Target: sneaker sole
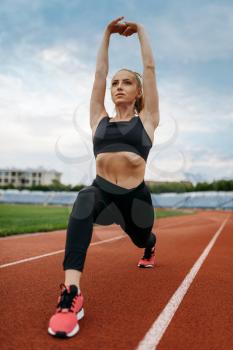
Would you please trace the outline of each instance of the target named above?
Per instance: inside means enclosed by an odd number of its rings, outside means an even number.
[[[141,268],[152,268],[155,266],[153,265],[144,265],[138,264],[137,266]]]
[[[68,333],[61,331],[54,332],[49,326],[48,331],[48,333],[53,336],[55,337],[62,338],[68,338],[73,336],[77,334],[80,328],[78,323],[72,331]],[[76,316],[78,321],[82,319],[84,316],[84,309],[82,308],[77,314]]]

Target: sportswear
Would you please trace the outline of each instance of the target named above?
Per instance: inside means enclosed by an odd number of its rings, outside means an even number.
[[[83,272],[87,251],[92,238],[93,228],[94,223],[101,225],[110,225],[114,223],[120,226],[123,231],[129,236],[134,244],[141,248],[150,247],[154,246],[155,239],[151,232],[154,224],[154,210],[151,195],[148,187],[143,180],[139,185],[133,188],[129,189],[124,188],[105,179],[97,175],[92,184],[80,190],[74,203],[69,217],[66,235],[65,254],[64,253],[63,270],[74,269]]]
[[[95,157],[100,153],[126,151],[135,153],[139,155],[146,161],[148,157],[149,152],[152,146],[152,143],[149,136],[146,131],[139,116],[132,117],[130,121],[124,121],[110,122],[110,118],[108,116],[104,116],[100,121],[96,129],[95,134],[93,138],[93,149]]]
[[[84,317],[84,312],[83,305],[84,299],[81,293],[75,285],[65,286],[64,284],[60,284],[60,287],[62,290],[61,294],[58,299],[58,302],[55,314],[52,316],[49,322],[48,333],[54,336],[63,338],[70,337],[74,336],[79,330],[79,325],[77,321]]]
[[[140,260],[138,264],[138,267],[143,268],[150,268],[154,267],[155,263],[155,247],[151,248],[146,248],[143,256]]]

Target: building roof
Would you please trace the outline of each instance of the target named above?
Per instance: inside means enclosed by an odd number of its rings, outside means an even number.
[[[40,166],[36,168],[32,168],[28,167],[23,169],[23,168],[16,167],[0,168],[0,171],[13,171],[30,172],[35,172],[52,173],[61,174],[63,173],[56,171],[58,170],[52,169],[45,169],[44,167]]]

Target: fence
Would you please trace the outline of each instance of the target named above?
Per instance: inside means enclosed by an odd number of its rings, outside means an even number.
[[[233,192],[226,192],[222,191],[216,192],[197,192],[175,193],[151,194],[153,206],[156,208],[206,208],[233,209]],[[42,191],[16,190],[0,190],[0,203],[17,203],[51,205],[73,205],[74,202],[79,192],[60,192],[50,191],[46,192]]]

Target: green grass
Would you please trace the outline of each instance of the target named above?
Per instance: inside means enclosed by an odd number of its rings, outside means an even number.
[[[5,236],[20,233],[38,232],[45,231],[50,231],[60,229],[65,229],[67,226],[68,217],[72,207],[52,206],[33,205],[17,204],[0,204],[0,236]]]
[[[160,218],[173,216],[190,215],[197,213],[195,209],[156,209],[156,218]]]
[[[41,232],[50,231],[67,228],[68,220],[72,207],[73,206],[56,206],[48,205],[48,206],[24,204],[0,204],[0,237],[11,235],[26,233]],[[156,209],[156,218],[171,216],[183,215],[187,215],[195,213],[195,210],[188,210],[184,209],[180,210],[174,210]]]

